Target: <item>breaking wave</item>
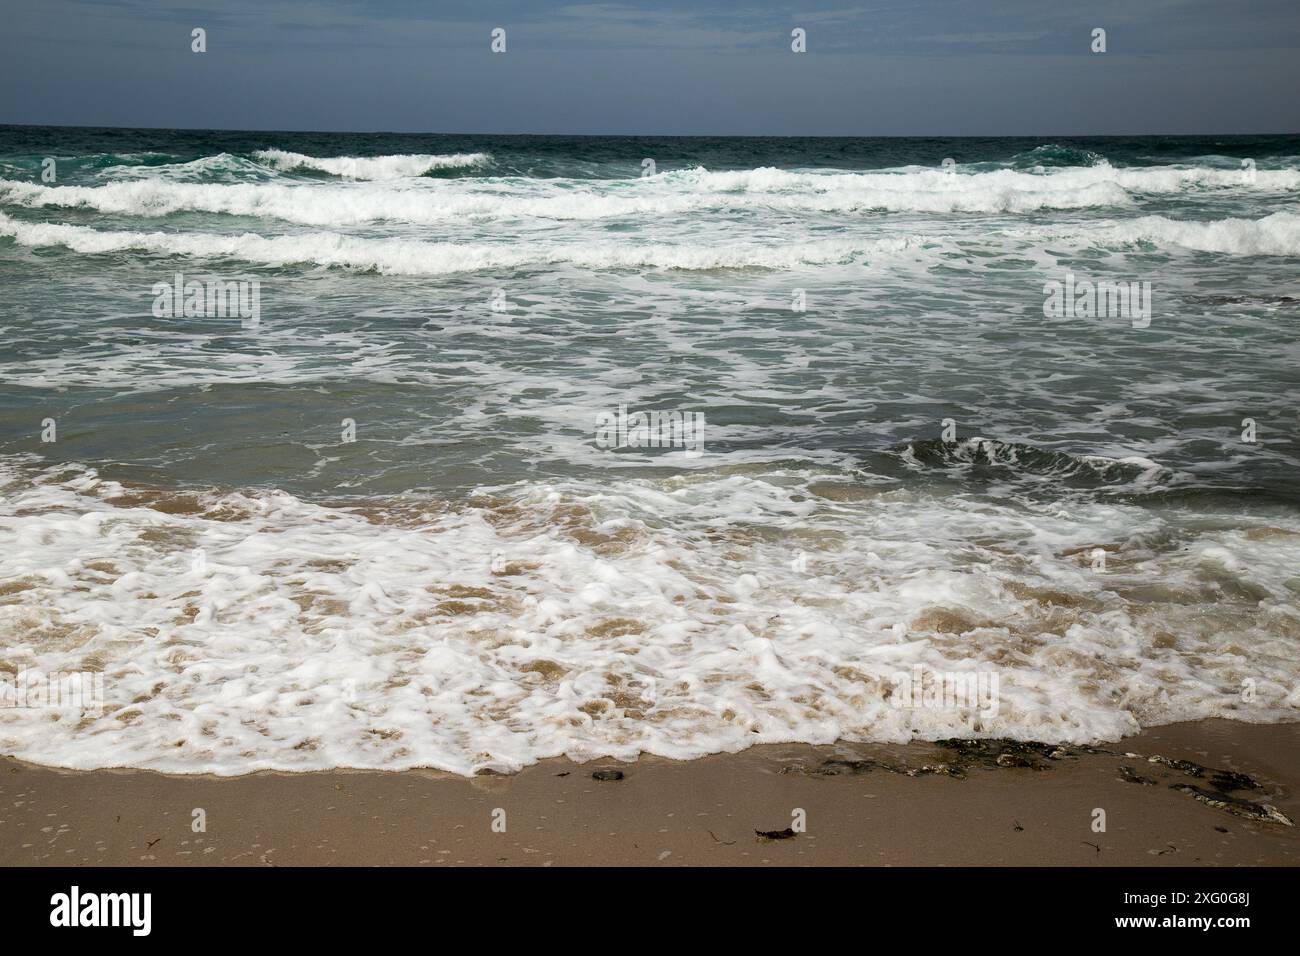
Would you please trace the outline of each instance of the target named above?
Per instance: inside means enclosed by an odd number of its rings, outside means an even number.
[[[910,443],[899,454],[906,464],[923,467],[956,468],[965,471],[979,469],[991,475],[1031,476],[1061,481],[1069,485],[1089,487],[1106,484],[1149,487],[1166,483],[1172,472],[1152,460],[1139,457],[1116,459],[1093,455],[1077,456],[1064,452],[1047,450],[1031,445],[976,437],[952,442],[936,439]]]
[[[485,243],[429,242],[391,238],[365,238],[332,233],[316,233],[265,237],[257,234],[223,235],[195,233],[112,231],[70,225],[22,223],[0,214],[0,234],[30,247],[62,246],[79,253],[96,254],[129,251],[208,258],[227,258],[271,266],[302,264],[344,268],[390,275],[438,275],[493,269],[570,265],[591,269],[653,268],[679,270],[754,269],[787,269],[802,265],[850,263],[869,255],[886,255],[923,247],[931,240],[907,238],[871,240],[828,240],[787,245],[748,243],[727,245],[646,243],[631,246],[596,243]]]
[[[254,151],[253,158],[276,169],[287,171],[304,170],[322,172],[345,179],[362,180],[390,180],[422,176],[434,171],[483,166],[491,162],[491,156],[485,153],[453,154],[405,154],[371,157],[338,157],[320,158],[278,149]]]
[[[871,257],[945,249],[947,241],[933,236],[907,236],[877,239],[827,239],[785,244],[763,243],[706,244],[647,242],[620,244],[604,242],[429,242],[398,238],[370,238],[330,232],[266,236],[252,233],[224,234],[96,229],[74,225],[23,222],[0,213],[0,235],[31,247],[62,246],[79,253],[98,254],[133,250],[157,254],[236,259],[271,266],[305,264],[397,275],[438,275],[481,270],[567,264],[590,269],[656,268],[686,270],[749,269],[787,269],[811,265],[845,265],[867,261]],[[1120,249],[1145,245],[1248,256],[1300,256],[1300,215],[1279,212],[1257,221],[1232,219],[1206,223],[1186,222],[1156,216],[1065,231],[1057,229],[1005,230],[1006,237],[1034,244],[1057,240],[1085,247]]]
[[[79,208],[130,216],[155,217],[190,212],[256,217],[317,226],[343,226],[383,221],[432,224],[461,220],[554,220],[651,219],[696,213],[867,213],[878,212],[1024,214],[1050,210],[1124,209],[1137,206],[1141,197],[1171,195],[1190,190],[1262,190],[1273,192],[1300,189],[1300,172],[1286,170],[1257,171],[1255,183],[1244,187],[1238,171],[1211,169],[1067,169],[1047,176],[1009,170],[951,175],[935,170],[858,173],[807,173],[766,168],[729,172],[685,170],[637,180],[560,180],[474,179],[472,187],[422,177],[434,159],[456,169],[486,160],[486,154],[322,160],[350,183],[277,182],[273,171],[251,160],[224,154],[187,163],[114,168],[115,181],[99,185],[47,185],[15,179],[0,179],[0,203],[28,208]],[[285,159],[280,168],[296,169]]]

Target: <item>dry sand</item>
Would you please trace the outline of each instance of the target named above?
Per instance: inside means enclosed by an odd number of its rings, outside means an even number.
[[[763,865],[1294,865],[1300,862],[1300,827],[1241,818],[1172,787],[1195,786],[1217,801],[1212,778],[1147,760],[1153,755],[1251,775],[1263,789],[1231,791],[1238,798],[1270,804],[1300,823],[1300,724],[1265,726],[1215,720],[1157,728],[1091,753],[1028,756],[1032,767],[968,765],[962,778],[934,772],[914,777],[881,768],[960,765],[956,751],[925,743],[903,747],[770,745],[689,762],[644,758],[634,763],[549,760],[515,775],[467,779],[429,772],[260,773],[241,777],[169,776],[147,771],[60,771],[0,757],[0,865]],[[806,830],[786,839],[764,840],[754,832],[791,828],[797,807],[806,813]],[[596,781],[591,774],[600,769],[622,770],[622,780]],[[206,833],[192,832],[195,808],[206,811]],[[1105,810],[1106,832],[1093,832],[1094,809]],[[494,810],[504,811],[505,832],[493,831]],[[826,760],[875,760],[871,769]],[[1126,781],[1121,765],[1150,783]]]

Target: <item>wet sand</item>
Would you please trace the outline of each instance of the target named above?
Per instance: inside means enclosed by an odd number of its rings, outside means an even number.
[[[1244,818],[1223,808],[1233,799],[1267,805],[1300,824],[1300,724],[1264,726],[1214,720],[1157,728],[1117,743],[1059,751],[987,746],[973,750],[935,745],[769,745],[688,762],[645,757],[636,762],[547,760],[516,775],[466,779],[438,773],[341,771],[300,774],[260,773],[241,777],[173,776],[138,770],[62,771],[0,758],[0,864],[7,865],[808,865],[1300,865],[1300,826]],[[193,830],[194,810],[205,813],[206,833]],[[602,770],[622,771],[622,780],[592,779]],[[787,830],[802,831],[774,840],[755,834]],[[1105,811],[1105,832],[1094,830],[1097,809]],[[1252,781],[1212,773],[1216,770],[1247,774]],[[1150,762],[1154,754],[1176,763]]]

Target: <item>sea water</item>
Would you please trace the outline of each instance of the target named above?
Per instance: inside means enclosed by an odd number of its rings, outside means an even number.
[[[346,767],[511,771],[550,755],[692,757],[765,743],[993,736],[1076,742],[1113,739],[1145,726],[1215,716],[1267,723],[1300,719],[1300,372],[1300,137],[1037,139],[562,138],[0,128],[0,751],[44,764],[224,773]],[[102,707],[38,706],[18,689],[49,684],[41,675],[93,674]],[[947,699],[948,682],[997,691],[997,701]],[[1101,288],[1138,290],[1121,303]]]

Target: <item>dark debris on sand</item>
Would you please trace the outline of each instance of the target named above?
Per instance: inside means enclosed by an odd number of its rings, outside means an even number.
[[[1293,822],[1284,814],[1271,804],[1254,802],[1232,796],[1222,791],[1205,789],[1189,784],[1175,784],[1170,787],[1175,790],[1189,795],[1209,806],[1240,817],[1261,822],[1275,823],[1287,826],[1294,826]]]
[[[1061,746],[999,738],[983,740],[955,738],[937,741],[936,746],[950,752],[947,759],[913,768],[871,759],[856,760],[836,758],[826,759],[813,773],[822,775],[861,774],[876,770],[916,777],[934,775],[962,778],[971,770],[1017,768],[1040,770],[1046,769],[1052,761],[1075,755],[1083,750],[1070,750]],[[793,772],[791,767],[782,772]]]
[[[1119,766],[1120,779],[1126,782],[1142,785],[1151,786],[1156,786],[1156,781],[1139,775],[1133,767],[1125,765]]]
[[[983,739],[950,738],[934,742],[935,746],[946,752],[945,759],[915,767],[874,759],[828,758],[813,770],[788,765],[780,773],[803,773],[822,776],[858,775],[879,771],[916,777],[934,775],[963,778],[971,771],[1014,768],[1040,771],[1048,769],[1054,762],[1083,755],[1097,755],[1143,759],[1137,754],[1121,754],[1105,749],[1086,746],[1067,746],[1003,738]],[[1271,804],[1248,800],[1232,794],[1239,791],[1262,792],[1264,786],[1248,775],[1237,771],[1209,768],[1188,760],[1154,755],[1144,759],[1149,763],[1206,783],[1208,788],[1181,782],[1169,784],[1170,788],[1193,797],[1208,806],[1249,820],[1293,826],[1292,820]],[[1131,765],[1122,765],[1118,768],[1121,781],[1146,786],[1156,786],[1159,782],[1141,774]]]

